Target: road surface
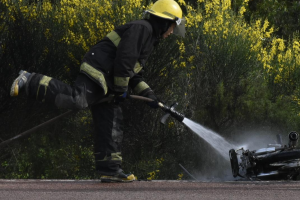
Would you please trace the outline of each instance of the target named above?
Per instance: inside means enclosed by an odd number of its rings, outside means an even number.
[[[0,200],[78,200],[103,199],[107,200],[112,199],[153,199],[158,200],[162,199],[166,200],[181,199],[187,200],[191,199],[212,200],[254,200],[258,199],[265,200],[277,200],[300,199],[300,181],[283,181],[271,182],[266,181],[262,182],[253,181],[212,182],[180,181],[137,181],[130,183],[102,183],[98,180],[0,180]]]

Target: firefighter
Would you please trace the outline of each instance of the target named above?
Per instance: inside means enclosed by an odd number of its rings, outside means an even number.
[[[81,109],[90,108],[95,126],[96,137],[95,140],[95,158],[96,170],[100,175],[101,182],[129,182],[135,180],[134,174],[125,174],[121,167],[122,159],[120,146],[123,134],[122,113],[119,103],[125,100],[129,86],[136,94],[153,99],[148,105],[153,108],[158,108],[158,100],[154,93],[148,85],[143,79],[142,75],[143,69],[147,69],[145,63],[156,44],[162,39],[164,39],[174,32],[182,36],[185,34],[184,21],[181,8],[174,0],[159,0],[153,4],[150,10],[145,11],[144,19],[130,22],[117,28],[109,33],[86,53],[82,61],[80,68],[80,72],[72,87],[58,80],[48,76],[36,73],[31,73],[21,70],[18,77],[14,81],[11,88],[11,96],[18,96],[19,93],[24,90],[28,97],[34,98],[40,101],[55,104],[58,108]],[[114,102],[96,103],[110,95],[114,95]]]

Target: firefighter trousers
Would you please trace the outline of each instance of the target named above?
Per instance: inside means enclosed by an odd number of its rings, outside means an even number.
[[[34,98],[40,101],[54,104],[59,108],[64,108],[76,110],[77,109],[84,109],[89,107],[91,111],[95,128],[95,158],[96,170],[103,174],[112,175],[121,169],[122,156],[121,155],[121,144],[123,137],[123,120],[122,111],[119,105],[117,105],[112,102],[96,103],[106,96],[103,88],[94,82],[84,74],[79,74],[75,82],[74,86],[71,86],[53,78],[40,74],[32,73],[26,85],[26,92],[29,97]]]

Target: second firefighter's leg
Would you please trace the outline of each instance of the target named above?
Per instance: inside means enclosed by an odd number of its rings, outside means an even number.
[[[95,155],[96,169],[101,175],[101,180],[104,182],[110,182],[114,181],[121,182],[129,182],[135,180],[134,174],[126,174],[122,171],[121,166],[122,161],[121,150],[121,144],[123,137],[123,120],[122,111],[120,107],[112,103],[102,103],[92,106],[91,108],[93,119],[95,126],[96,135],[95,142]]]

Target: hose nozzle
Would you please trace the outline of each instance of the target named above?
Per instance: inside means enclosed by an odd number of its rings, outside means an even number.
[[[164,115],[161,120],[161,123],[165,124],[167,119],[170,115],[180,122],[182,122],[184,118],[184,115],[176,111],[175,108],[178,104],[179,103],[175,103],[169,107],[161,103],[159,103],[159,105],[163,111],[165,111],[167,114]]]

